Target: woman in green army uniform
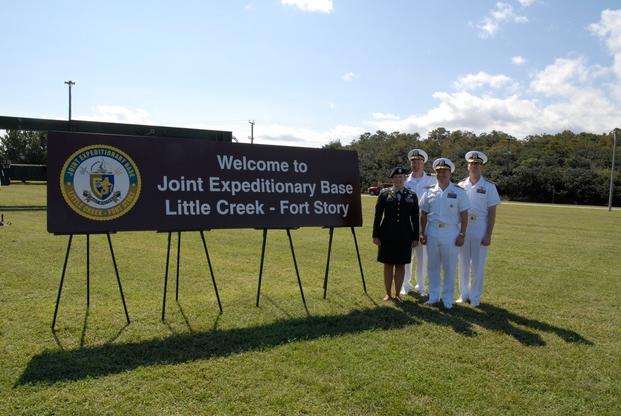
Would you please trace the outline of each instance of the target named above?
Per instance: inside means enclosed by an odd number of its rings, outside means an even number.
[[[407,171],[401,167],[395,167],[391,173],[392,187],[384,189],[378,197],[375,210],[375,215],[373,227],[373,241],[378,247],[378,261],[384,264],[384,278],[385,292],[384,301],[394,299],[401,302],[399,295],[403,281],[405,270],[405,264],[410,263],[412,250],[418,244],[419,226],[419,213],[417,195],[403,186],[405,181]],[[391,289],[394,281],[395,297],[391,296]]]

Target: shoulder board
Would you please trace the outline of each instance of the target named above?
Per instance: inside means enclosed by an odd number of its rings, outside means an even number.
[[[391,192],[391,188],[385,188],[381,190],[380,193],[381,194],[389,193]]]
[[[462,190],[464,190],[463,186],[462,186],[459,184],[455,184],[456,187]]]

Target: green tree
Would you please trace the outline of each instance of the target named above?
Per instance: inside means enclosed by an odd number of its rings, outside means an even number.
[[[13,163],[40,164],[45,164],[47,157],[47,132],[14,130],[8,130],[0,139],[0,158],[11,161]]]

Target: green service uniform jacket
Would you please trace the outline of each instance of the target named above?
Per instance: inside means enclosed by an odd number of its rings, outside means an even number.
[[[391,187],[383,190],[378,197],[375,210],[375,215],[373,227],[373,238],[378,238],[382,241],[389,242],[407,243],[409,244],[418,239],[419,233],[419,212],[417,195],[413,192],[404,187],[397,191]]]

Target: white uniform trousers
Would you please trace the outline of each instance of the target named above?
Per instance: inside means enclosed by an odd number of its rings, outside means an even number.
[[[428,259],[429,293],[429,301],[434,303],[440,300],[447,304],[452,304],[454,288],[456,267],[458,258],[458,247],[454,245],[459,232],[458,225],[450,225],[440,228],[438,224],[428,223],[426,227],[427,249]],[[443,281],[441,286],[441,270],[443,273]]]
[[[469,221],[464,244],[459,251],[459,284],[460,296],[464,301],[470,299],[472,303],[479,303],[480,298],[483,290],[484,276],[484,272],[488,251],[488,247],[480,245],[486,232],[487,226],[487,220]]]
[[[406,294],[415,289],[422,295],[426,294],[425,278],[427,273],[427,257],[426,246],[419,243],[413,251],[412,262],[405,267],[405,271],[404,282],[402,288],[402,294]],[[416,289],[412,285],[412,275],[414,259],[416,259],[416,271],[415,269]]]

